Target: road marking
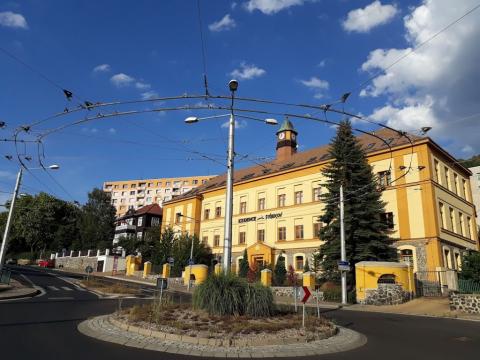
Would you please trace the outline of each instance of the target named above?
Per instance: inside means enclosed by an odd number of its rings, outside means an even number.
[[[57,300],[72,300],[75,298],[73,297],[49,297],[46,299]]]
[[[47,286],[50,290],[56,291],[60,290],[56,287],[54,286]]]
[[[31,284],[31,286],[41,292],[39,293],[41,294],[37,295],[38,297],[42,296],[46,294],[46,291],[41,287],[34,284],[32,280],[31,280],[25,275],[18,272],[21,277],[24,278],[27,282]]]
[[[87,291],[87,290],[77,285],[74,285],[76,289],[76,290],[81,291],[85,291],[83,292]]]
[[[70,288],[65,286],[60,287],[64,290],[68,291],[72,291],[74,290]]]

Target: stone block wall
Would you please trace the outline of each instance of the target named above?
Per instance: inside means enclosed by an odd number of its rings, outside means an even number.
[[[456,310],[468,313],[476,314],[480,314],[480,294],[460,294],[451,292],[449,296],[450,302],[450,310]]]
[[[84,271],[87,266],[91,266],[96,272],[97,266],[97,257],[62,257],[55,260],[55,267],[57,268],[72,269]]]
[[[378,284],[378,289],[366,289],[366,293],[365,300],[360,303],[367,305],[395,305],[403,303],[409,300],[410,296],[408,292],[404,291],[401,285],[395,284]]]

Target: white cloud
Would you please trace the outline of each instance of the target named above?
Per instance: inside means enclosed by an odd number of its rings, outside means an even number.
[[[109,127],[108,132],[113,135],[117,133],[116,129],[114,128],[110,128]]]
[[[294,6],[299,5],[303,5],[306,0],[250,0],[244,4],[245,8],[250,12],[253,12],[254,10],[258,10],[265,14],[269,15],[274,14],[284,9]]]
[[[142,81],[138,81],[135,83],[135,87],[138,89],[142,90],[146,90],[151,88],[151,85]]]
[[[94,73],[103,72],[108,72],[112,69],[111,68],[109,64],[100,64],[102,65],[97,65],[93,70]]]
[[[131,85],[135,80],[134,78],[128,75],[123,73],[118,73],[120,74],[116,74],[111,77],[110,80],[116,87],[123,87]]]
[[[347,31],[359,32],[362,33],[369,32],[371,29],[380,25],[388,23],[397,14],[398,10],[395,5],[382,5],[380,1],[377,0],[363,8],[356,9],[349,12],[346,19],[342,23],[343,28]]]
[[[232,2],[231,5],[231,9],[233,10],[237,7],[237,3],[236,2]]]
[[[319,67],[325,67],[326,63],[326,62],[325,58],[324,60],[322,60],[316,65]]]
[[[240,121],[236,120],[235,121],[235,128],[237,129],[241,129],[247,127],[247,121],[243,120]],[[221,126],[223,128],[228,128],[229,126],[229,121],[225,121]]]
[[[5,179],[12,179],[10,180],[16,179],[16,175],[10,171],[0,170],[0,178]]]
[[[28,29],[28,25],[26,20],[24,16],[20,14],[11,12],[12,11],[7,11],[3,12],[0,12],[0,26],[8,27],[13,28]]]
[[[474,151],[473,147],[467,144],[468,145],[466,145],[460,150],[464,153],[468,154],[472,154]]]
[[[480,152],[480,144],[478,140],[478,124],[480,120],[480,95],[477,84],[480,83],[480,73],[477,68],[480,57],[480,47],[477,42],[480,37],[480,24],[477,13],[469,15],[421,48],[393,66],[389,66],[402,56],[435,34],[441,29],[473,8],[476,4],[476,0],[457,0],[453,7],[450,0],[424,0],[419,6],[411,9],[409,14],[404,17],[405,37],[408,43],[407,48],[377,49],[372,51],[362,66],[362,70],[372,73],[384,71],[382,75],[376,77],[368,87],[361,92],[362,96],[387,96],[389,103],[381,109],[376,109],[371,116],[392,126],[402,129],[418,129],[422,126],[432,126],[431,136],[436,136],[448,142],[450,151],[460,151],[466,144],[470,144],[476,153]]]
[[[156,98],[159,96],[157,92],[153,91],[148,91],[140,94],[142,95],[141,96],[142,100],[147,100],[151,99]]]
[[[328,81],[319,79],[320,78],[314,77],[312,77],[308,80],[301,80],[301,83],[307,87],[313,89],[327,90],[329,88],[329,84]]]
[[[236,27],[236,23],[235,20],[230,17],[230,14],[226,14],[222,19],[213,23],[208,26],[210,31],[215,32],[219,32],[223,31],[230,30]]]
[[[247,80],[262,76],[267,72],[263,69],[258,67],[252,64],[251,65],[247,64],[244,62],[242,62],[239,69],[236,69],[231,72],[230,75],[241,80]]]

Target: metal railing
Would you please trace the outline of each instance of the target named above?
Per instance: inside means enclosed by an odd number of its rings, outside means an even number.
[[[480,283],[470,279],[463,279],[459,278],[458,281],[458,292],[464,294],[480,294]]]

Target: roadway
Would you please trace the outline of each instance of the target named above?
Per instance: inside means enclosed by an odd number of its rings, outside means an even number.
[[[24,282],[31,282],[43,292],[35,298],[0,302],[0,359],[49,359],[64,358],[70,360],[92,358],[141,360],[146,359],[183,359],[191,357],[131,348],[105,342],[82,335],[77,330],[77,324],[89,317],[111,313],[118,308],[118,299],[99,299],[97,295],[71,284],[68,276],[46,269],[35,269],[27,267],[15,267],[15,278]],[[368,343],[363,347],[347,352],[315,357],[315,359],[390,359],[453,359],[458,357],[476,359],[480,353],[480,322],[399,315],[324,309],[324,315],[342,325],[365,334],[368,338]],[[123,306],[145,301],[141,299],[123,300]]]

